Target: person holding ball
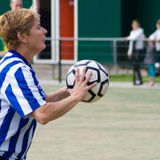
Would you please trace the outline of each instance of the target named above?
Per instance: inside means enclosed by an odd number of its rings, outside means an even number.
[[[33,137],[37,122],[43,125],[62,116],[74,107],[77,103],[81,101],[90,88],[94,87],[95,83],[88,86],[87,84],[91,77],[92,73],[85,75],[85,71],[84,69],[82,75],[79,74],[79,70],[76,70],[75,86],[70,92],[64,87],[53,93],[47,94],[43,91],[39,83],[31,64],[33,57],[41,52],[46,47],[45,43],[46,35],[47,31],[40,24],[40,17],[37,13],[30,9],[19,9],[7,12],[0,17],[0,35],[3,39],[5,44],[9,50],[8,51],[3,58],[0,63],[0,110],[0,160],[10,160],[8,159],[16,160],[25,160],[27,152],[31,143]]]

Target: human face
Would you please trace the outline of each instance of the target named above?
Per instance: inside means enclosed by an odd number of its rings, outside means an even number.
[[[27,41],[26,45],[30,51],[37,54],[41,52],[46,47],[45,42],[47,31],[45,28],[41,27],[40,22],[39,20],[36,20],[33,26],[30,31],[29,35],[27,35],[26,40]]]
[[[22,0],[12,0],[10,4],[11,10],[19,9],[23,7],[23,5]]]
[[[157,23],[156,26],[157,29],[160,29],[160,23]]]
[[[133,21],[132,24],[132,29],[135,30],[139,28],[140,26],[138,22],[137,21]]]

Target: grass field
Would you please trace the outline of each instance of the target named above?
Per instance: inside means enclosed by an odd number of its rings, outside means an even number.
[[[133,75],[127,74],[122,74],[118,75],[110,75],[110,80],[113,82],[132,82],[133,80]],[[144,82],[148,82],[148,76],[143,76],[143,80]],[[159,76],[155,78],[156,82],[158,82],[159,84],[160,80],[160,76]]]
[[[36,133],[28,155],[28,160],[104,160],[160,160],[160,93],[158,89],[142,89],[134,88],[130,89],[124,88],[110,88],[108,92],[104,98],[97,102],[92,104],[80,103],[71,111],[63,117],[45,126],[38,125]],[[48,85],[44,87],[47,92],[57,88]]]

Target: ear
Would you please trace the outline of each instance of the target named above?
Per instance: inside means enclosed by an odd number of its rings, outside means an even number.
[[[28,43],[27,38],[27,34],[25,33],[18,32],[17,34],[18,40],[22,43],[27,44]]]

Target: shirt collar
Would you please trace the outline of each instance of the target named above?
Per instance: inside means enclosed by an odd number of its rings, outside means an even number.
[[[23,62],[27,65],[31,67],[31,63],[30,65],[29,62],[19,53],[15,50],[11,50],[7,51],[10,52],[14,54],[14,55],[22,60],[23,60]]]

